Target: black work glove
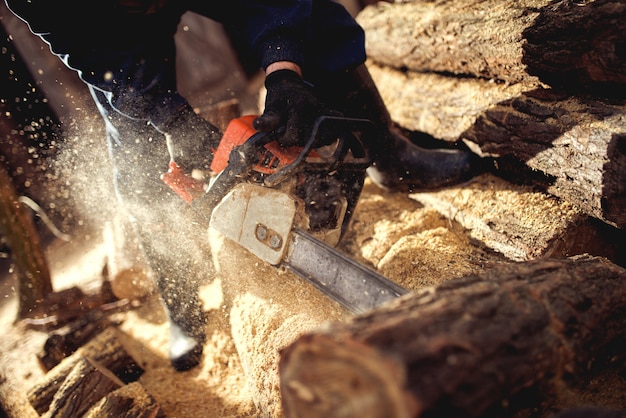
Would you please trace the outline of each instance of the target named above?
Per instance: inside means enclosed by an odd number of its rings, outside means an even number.
[[[334,116],[342,116],[339,112],[333,110],[317,99],[309,85],[295,72],[291,70],[284,69],[272,72],[266,77],[265,84],[267,91],[264,113],[253,121],[253,127],[257,130],[265,132],[275,131],[284,126],[285,132],[277,141],[284,147],[303,145],[309,139],[315,120],[321,115]]]
[[[163,124],[156,128],[166,136],[168,150],[172,159],[186,171],[190,172],[194,169],[204,170],[208,170],[213,159],[214,152],[217,148],[222,137],[222,134],[219,129],[194,112],[190,105],[187,104],[183,106]]]

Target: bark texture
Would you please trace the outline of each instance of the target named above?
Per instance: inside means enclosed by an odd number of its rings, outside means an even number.
[[[8,241],[19,273],[19,301],[17,319],[31,318],[43,315],[42,307],[45,297],[52,292],[52,283],[49,268],[40,241],[39,235],[29,214],[21,204],[14,188],[10,177],[1,164],[0,167],[0,230]]]
[[[388,4],[384,2],[365,8],[357,17],[367,34],[367,53],[379,63],[395,68],[405,68],[411,71],[461,75],[515,83],[540,79],[570,87],[595,86],[613,83],[623,85],[626,81],[626,57],[624,50],[626,23],[626,4],[616,0],[577,1],[529,0],[507,3],[488,0],[465,0],[452,2],[440,0],[431,2],[415,1]]]
[[[626,325],[626,271],[601,258],[583,256],[559,260],[549,259],[513,264],[491,270],[482,276],[469,276],[417,292],[348,322],[303,335],[283,351],[279,365],[284,409],[288,417],[375,417],[378,411],[388,411],[388,417],[429,416],[479,416],[526,390],[537,388],[549,389],[549,383],[574,376],[610,354],[623,353],[623,330]]]
[[[89,358],[81,358],[74,366],[59,389],[55,394],[48,410],[43,416],[46,418],[68,418],[81,416],[90,409],[91,406],[109,393],[123,386],[123,383],[112,373],[105,368]]]
[[[577,1],[526,0],[512,4],[491,1],[466,0],[457,2],[436,1],[432,2],[383,3],[368,7],[357,17],[367,32],[369,66],[394,120],[409,130],[420,131],[450,142],[464,140],[479,153],[517,162],[534,174],[533,181],[547,191],[580,207],[589,215],[622,229],[626,226],[626,217],[621,209],[626,201],[626,100],[623,92],[625,84],[626,3],[611,0]],[[496,170],[499,175],[520,177],[519,170],[502,170],[513,166],[500,165]]]
[[[48,410],[56,394],[79,361],[89,358],[114,374],[122,381],[126,383],[136,380],[144,371],[126,351],[118,339],[114,328],[108,328],[79,349],[55,367],[46,375],[45,380],[31,389],[28,394],[29,401],[38,413],[43,414]]]

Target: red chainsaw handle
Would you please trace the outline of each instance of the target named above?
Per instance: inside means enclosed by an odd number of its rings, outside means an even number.
[[[190,175],[184,172],[184,170],[174,161],[170,161],[167,172],[161,175],[161,179],[165,183],[188,204],[192,202],[194,198],[204,193],[204,183],[200,180],[194,178]]]
[[[241,146],[258,132],[251,126],[257,115],[246,115],[230,121],[214,155],[210,168],[213,173],[220,173],[228,166],[231,153],[235,148]],[[263,145],[259,150],[258,163],[251,167],[254,171],[265,174],[272,174],[296,160],[302,150],[302,147],[283,148],[275,141]],[[204,193],[204,183],[190,176],[175,161],[169,163],[168,171],[161,176],[162,180],[187,203],[191,203],[195,198]]]
[[[258,132],[252,126],[253,121],[259,116],[253,115],[246,115],[230,121],[224,134],[216,151],[210,169],[216,173],[222,172],[227,167],[231,151],[236,147],[240,146]],[[252,169],[263,174],[272,174],[295,161],[302,150],[302,147],[295,147],[283,148],[276,141],[272,141],[262,146],[264,147],[260,150],[259,161]]]

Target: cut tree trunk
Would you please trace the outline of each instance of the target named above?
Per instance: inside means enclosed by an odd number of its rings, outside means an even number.
[[[370,69],[394,120],[409,130],[420,131],[448,141],[467,140],[479,147],[481,153],[520,162],[510,167],[502,164],[496,172],[500,175],[532,180],[545,190],[578,206],[587,214],[619,228],[626,228],[626,215],[623,210],[626,199],[626,102],[588,98],[520,84],[509,86],[493,84],[483,80],[463,80],[433,74],[403,73],[371,64]],[[517,165],[526,166],[533,174],[520,177]]]
[[[84,416],[84,418],[165,418],[165,414],[153,398],[139,382],[133,382],[108,394],[89,410]]]
[[[368,55],[378,63],[398,69],[405,68],[411,71],[461,75],[515,83],[523,81],[537,81],[537,76],[543,81],[576,88],[609,84],[626,85],[626,57],[623,53],[623,46],[626,39],[626,5],[623,1],[613,0],[582,1],[524,0],[512,3],[480,0],[465,0],[452,2],[440,0],[431,2],[415,1],[389,4],[383,2],[365,8],[358,16],[358,21],[365,29]]]
[[[282,352],[279,366],[284,410],[287,417],[403,417],[418,416],[475,417],[506,404],[507,400],[533,389],[549,390],[560,379],[568,379],[613,355],[624,355],[624,331],[626,323],[626,271],[601,258],[582,256],[560,260],[550,259],[514,264],[491,270],[482,276],[469,276],[411,294],[343,324],[334,324],[319,331],[303,335]]]
[[[453,186],[438,191],[409,194],[411,198],[416,200],[426,207],[432,208],[452,222],[457,222],[470,233],[471,237],[512,260],[519,261],[550,257],[559,258],[585,253],[605,257],[624,267],[621,255],[626,249],[625,244],[619,240],[621,232],[600,222],[595,221],[577,207],[568,202],[537,190],[530,186],[513,184],[490,174],[483,174],[461,185]]]

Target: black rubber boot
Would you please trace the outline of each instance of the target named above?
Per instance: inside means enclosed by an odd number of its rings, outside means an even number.
[[[204,335],[198,335],[194,337],[190,336],[180,327],[171,320],[169,321],[170,327],[169,358],[173,368],[178,371],[186,371],[198,365],[202,359],[203,351],[203,343],[206,341]]]
[[[321,89],[321,97],[347,117],[371,119],[378,131],[371,144],[366,144],[374,164],[366,171],[371,179],[382,188],[389,190],[407,192],[436,189],[465,181],[483,171],[483,164],[478,156],[466,149],[446,148],[423,148],[413,143],[394,124],[374,82],[364,64],[339,76],[328,78],[320,83]]]

